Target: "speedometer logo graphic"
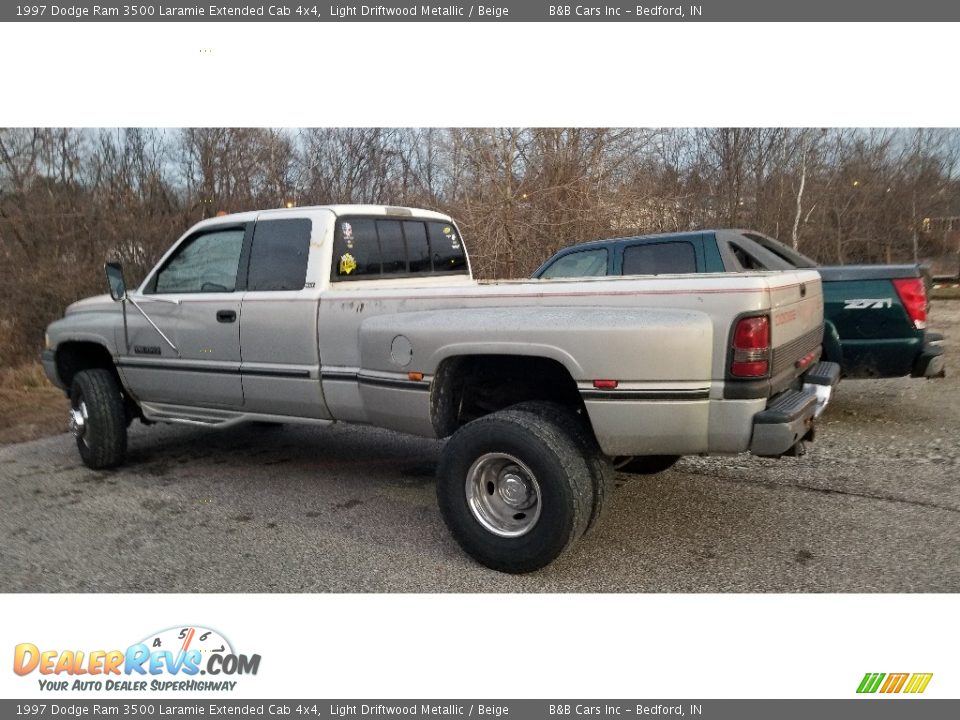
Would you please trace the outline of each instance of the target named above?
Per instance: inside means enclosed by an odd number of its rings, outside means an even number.
[[[161,651],[171,652],[174,656],[193,650],[198,651],[205,657],[215,653],[220,654],[234,654],[233,648],[228,640],[216,630],[201,626],[181,626],[168,628],[148,636],[140,641],[149,647],[152,652]]]

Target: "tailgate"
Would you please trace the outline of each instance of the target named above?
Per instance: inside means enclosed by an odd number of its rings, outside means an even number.
[[[785,272],[779,277],[771,277],[770,292],[771,340],[771,377],[774,393],[786,386],[818,358],[823,336],[823,299],[821,279],[816,271]]]
[[[785,390],[820,357],[823,334],[823,297],[820,276],[816,271],[798,270],[764,274],[765,291],[762,305],[747,315],[753,317],[759,312],[769,316],[769,365],[763,377],[735,376],[728,370],[724,391],[724,398],[745,399],[770,398]],[[728,353],[728,362],[734,358],[733,335]]]

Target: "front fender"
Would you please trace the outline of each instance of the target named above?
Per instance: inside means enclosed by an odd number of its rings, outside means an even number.
[[[56,327],[58,323],[62,323],[67,321],[57,321],[48,327],[48,333],[50,345],[49,349],[55,354],[62,345],[74,342],[85,342],[99,345],[105,348],[115,361],[118,354],[113,328],[99,330],[70,327]]]
[[[108,314],[99,312],[72,313],[64,318],[53,322],[47,328],[47,346],[41,358],[46,375],[58,387],[68,390],[69,378],[63,376],[61,352],[64,348],[80,345],[95,346],[102,349],[103,363],[108,358],[111,363],[116,363],[118,352],[116,333],[118,328]]]

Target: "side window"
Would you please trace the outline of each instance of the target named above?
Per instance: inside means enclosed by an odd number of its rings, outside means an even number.
[[[739,246],[733,243],[729,243],[730,248],[743,270],[758,270],[762,271],[768,269],[765,265]]]
[[[428,273],[432,272],[430,249],[425,224],[417,221],[404,221],[402,225],[406,244],[410,273]]]
[[[312,222],[307,219],[259,220],[255,226],[250,255],[247,289],[263,291],[302,290],[305,286]]]
[[[363,218],[340,218],[335,230],[332,278],[337,281],[344,280],[421,275],[456,272],[465,273],[467,268],[466,256],[461,240],[452,224],[430,221]]]
[[[559,258],[546,268],[540,277],[549,278],[603,276],[607,275],[608,267],[608,252],[606,248],[601,248],[567,254]]]
[[[376,224],[380,247],[382,270],[383,275],[391,275],[407,272],[407,260],[403,234],[400,221],[394,220],[378,220]]]
[[[642,244],[630,246],[625,249],[623,254],[622,275],[670,274],[697,273],[695,247],[689,242],[678,241],[664,243]]]
[[[333,276],[334,280],[359,279],[370,279],[381,274],[380,253],[375,221],[371,219],[338,220],[335,236],[333,264]]]
[[[466,257],[461,240],[452,225],[438,222],[428,222],[429,240],[433,264],[433,270],[438,273],[461,272],[465,271],[467,267]]]
[[[181,246],[158,273],[155,280],[153,293],[188,293],[233,292],[236,286],[236,280],[245,231],[241,228],[231,228],[198,235]]]

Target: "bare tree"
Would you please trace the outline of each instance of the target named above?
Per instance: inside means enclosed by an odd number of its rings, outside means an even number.
[[[523,277],[560,247],[585,240],[642,233],[743,225],[784,238],[796,248],[824,262],[920,260],[956,250],[956,226],[960,225],[959,130],[939,129],[687,128],[646,129],[630,128],[314,128],[310,129],[198,128],[184,130],[25,128],[0,130],[0,260],[0,364],[33,356],[45,325],[75,298],[101,291],[101,264],[106,257],[121,258],[136,281],[182,231],[201,218],[245,209],[342,202],[405,204],[446,211],[458,219],[468,240],[476,272],[481,278]]]

